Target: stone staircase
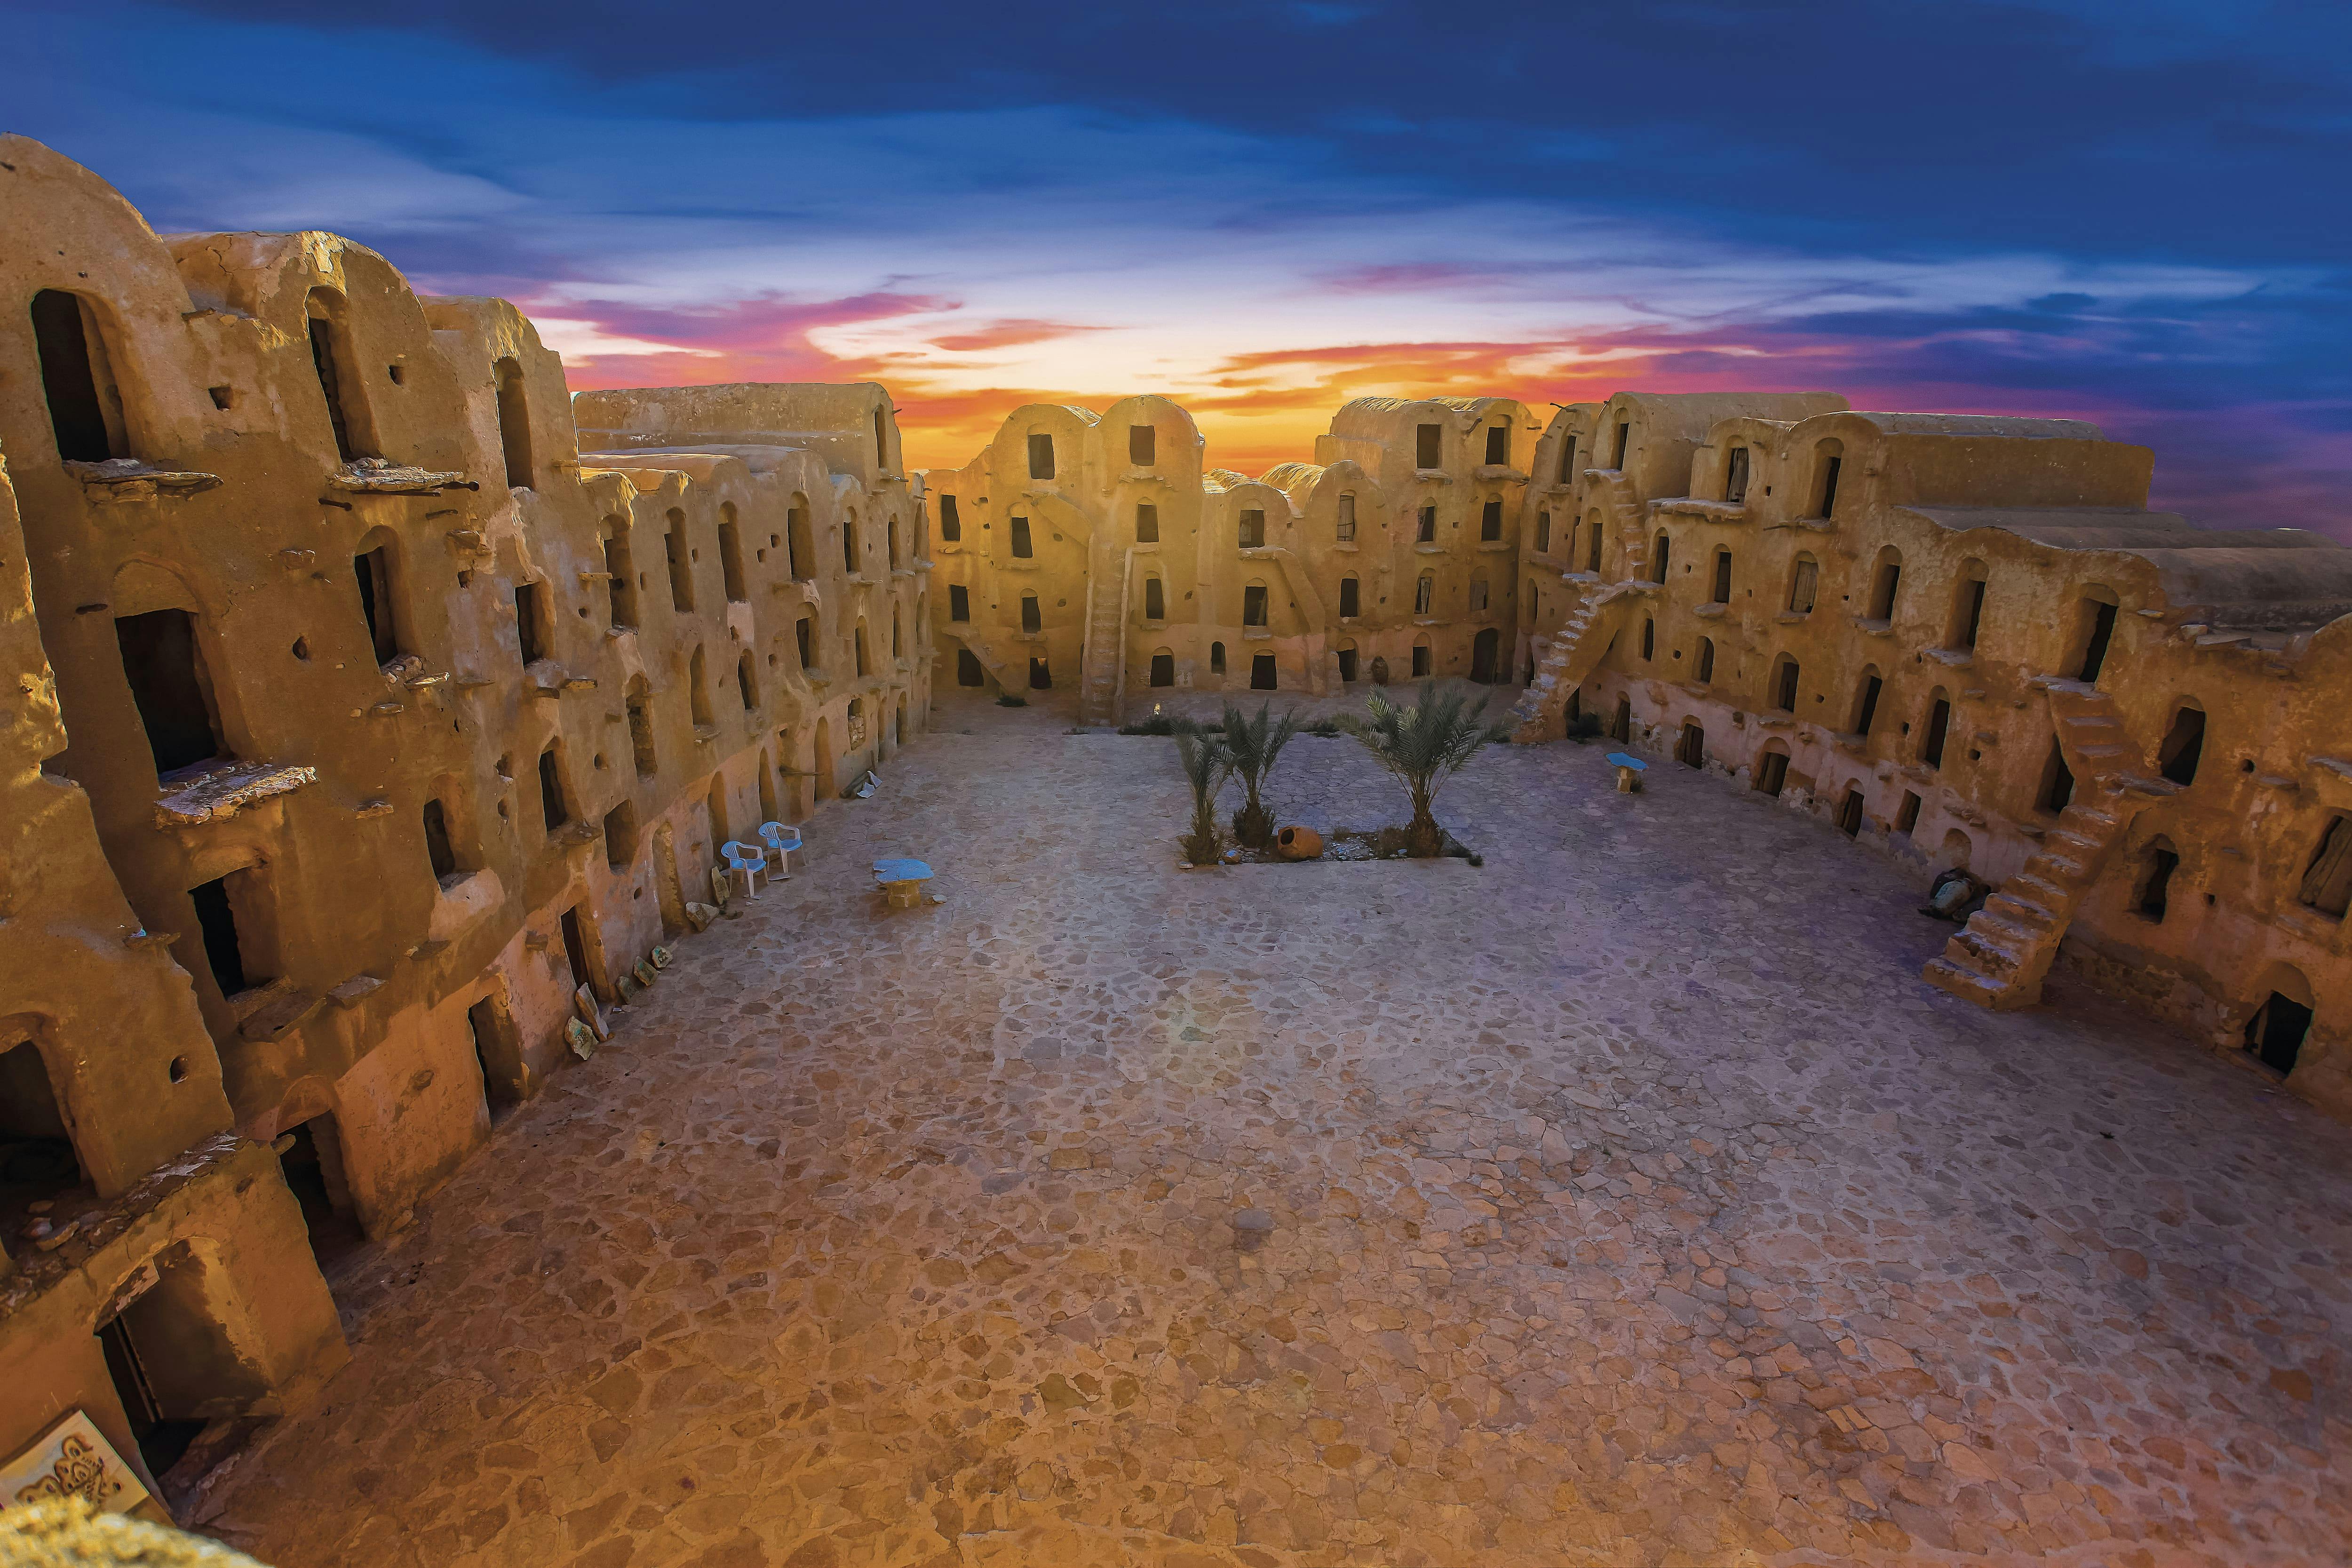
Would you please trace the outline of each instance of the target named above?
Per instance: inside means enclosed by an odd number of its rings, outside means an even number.
[[[1089,571],[1086,630],[1081,666],[1078,721],[1082,724],[1117,725],[1121,720],[1126,637],[1125,612],[1130,601],[1133,552],[1097,544]]]
[[[1652,542],[1647,507],[1622,469],[1586,469],[1585,478],[1591,482],[1595,498],[1601,501],[1621,544],[1625,577],[1630,580],[1652,580],[1652,563],[1649,559]]]
[[[2145,759],[2127,739],[2111,697],[2080,681],[2045,679],[2060,752],[2075,781],[2073,798],[2020,872],[2007,881],[1927,965],[1922,977],[1941,989],[1996,1011],[2034,1005],[2074,914],[2101,876],[2133,817],[2152,799],[2178,787],[2144,777]]]
[[[1631,605],[1648,591],[1641,583],[1621,582],[1593,586],[1584,594],[1552,639],[1538,639],[1537,675],[1511,710],[1517,723],[1511,739],[1517,743],[1532,743],[1559,735],[1566,704],[1599,663],[1623,626]]]

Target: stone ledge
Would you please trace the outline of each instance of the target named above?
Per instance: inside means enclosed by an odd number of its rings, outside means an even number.
[[[155,804],[155,825],[162,828],[185,827],[225,819],[255,802],[289,793],[318,781],[317,769],[304,765],[280,765],[257,762],[236,763],[181,781]]]

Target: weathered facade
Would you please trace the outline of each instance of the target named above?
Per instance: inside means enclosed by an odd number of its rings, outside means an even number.
[[[1100,417],[1085,409],[1036,404],[1013,413],[989,448],[962,468],[926,474],[939,533],[942,679],[1014,691],[1076,687],[1082,719],[1105,723],[1153,688],[1337,692],[1349,683],[1428,674],[1500,681],[1513,640],[1512,571],[1529,457],[1540,431],[1526,408],[1510,399],[1355,400],[1317,442],[1316,462],[1282,464],[1255,481],[1227,469],[1203,469],[1203,441],[1187,413],[1164,397],[1122,399]]]
[[[928,690],[922,518],[881,387],[761,387],[596,395],[582,414],[615,451],[582,457],[560,362],[502,300],[418,298],[382,257],[329,234],[158,236],[100,180],[34,142],[0,142],[0,649],[11,696],[0,730],[0,1113],[8,1152],[0,1358],[16,1394],[0,1411],[0,1454],[83,1407],[124,1453],[164,1459],[197,1421],[282,1409],[339,1363],[343,1344],[315,1255],[391,1230],[564,1059],[582,986],[604,1007],[635,990],[637,966],[708,900],[720,845],[798,818],[922,726]]]
[[[1931,983],[1993,1007],[2030,1005],[2054,963],[2230,1048],[2250,1048],[2308,1099],[2352,1113],[2352,957],[2345,919],[2352,852],[2352,551],[2302,531],[2210,531],[2145,509],[2152,455],[2076,421],[1850,412],[1829,396],[1621,396],[1562,409],[1543,437],[1521,526],[1532,685],[1519,707],[1523,740],[1551,736],[1580,708],[1625,742],[1721,773],[1938,870],[1963,867],[2000,889],[1927,971]]]

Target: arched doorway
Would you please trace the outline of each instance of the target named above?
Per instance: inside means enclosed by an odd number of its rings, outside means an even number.
[[[1490,627],[1479,631],[1474,639],[1470,677],[1474,681],[1491,684],[1498,679],[1499,630]]]

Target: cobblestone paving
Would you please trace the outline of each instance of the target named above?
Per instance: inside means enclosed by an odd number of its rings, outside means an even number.
[[[2352,1533],[2346,1347],[2352,1322],[2352,1139],[2259,1075],[2072,992],[2028,1015],[1986,1016],[1916,979],[1944,937],[1897,867],[1717,781],[1654,766],[1644,795],[1615,795],[1598,746],[1492,752],[1441,799],[1441,814],[1487,861],[1175,869],[1184,797],[1168,741],[1066,733],[1066,715],[950,705],[872,800],[822,810],[810,869],[698,939],[596,1060],[562,1075],[394,1240],[340,1284],[356,1355],[319,1409],[270,1433],[226,1484],[209,1527],[281,1568],[891,1564],[1625,1564],[1992,1561],[2110,1565],[2343,1563]],[[1276,780],[1285,820],[1372,826],[1402,813],[1348,742],[1305,739]],[[886,851],[930,858],[944,907],[884,912],[866,865]]]

